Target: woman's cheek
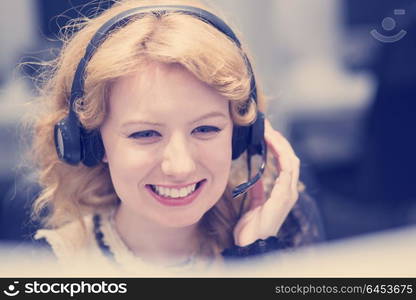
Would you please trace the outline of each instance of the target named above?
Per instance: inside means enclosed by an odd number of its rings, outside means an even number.
[[[119,159],[120,159],[119,163],[123,168],[131,170],[140,170],[140,173],[143,173],[145,170],[147,165],[151,165],[151,164],[157,154],[153,151],[148,151],[141,149],[136,148],[138,147],[131,147],[125,151],[120,155]]]
[[[130,181],[133,179],[139,180],[140,175],[146,173],[147,167],[151,164],[153,156],[149,151],[145,151],[130,146],[128,147],[119,148],[113,157],[112,163],[109,164],[113,166],[113,171],[119,176],[116,176],[125,180]]]
[[[231,137],[226,135],[221,138],[210,144],[203,147],[204,151],[204,155],[206,162],[210,167],[215,167],[220,174],[225,174],[223,173],[231,167],[232,145],[231,141]]]
[[[110,165],[110,171],[114,187],[120,199],[127,201],[130,199],[134,199],[137,195],[138,185],[146,181],[146,177],[152,167],[152,154],[144,151],[125,151],[124,153],[120,154],[114,162],[112,171]]]

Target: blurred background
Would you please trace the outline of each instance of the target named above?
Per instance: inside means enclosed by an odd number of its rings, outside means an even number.
[[[416,195],[413,182],[413,172],[416,168],[415,118],[416,74],[416,2],[412,0],[264,0],[260,1],[246,0],[211,0],[212,4],[222,10],[232,25],[237,27],[253,57],[257,80],[261,82],[269,101],[267,114],[273,125],[289,139],[302,162],[302,178],[310,194],[314,196],[321,213],[328,241],[412,225],[416,222]],[[37,224],[29,223],[28,212],[31,202],[40,189],[32,183],[30,169],[21,169],[23,145],[28,136],[22,136],[19,125],[23,114],[27,112],[25,105],[37,91],[30,77],[39,70],[35,65],[17,68],[21,62],[52,59],[61,46],[57,38],[60,29],[72,18],[81,15],[92,15],[112,4],[106,1],[61,0],[16,0],[3,2],[0,12],[0,175],[0,241],[20,241],[30,236]]]

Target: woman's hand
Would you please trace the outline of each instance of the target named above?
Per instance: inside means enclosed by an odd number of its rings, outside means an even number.
[[[276,180],[269,199],[265,201],[263,184],[261,179],[249,190],[248,195],[250,202],[249,209],[240,219],[234,229],[234,241],[237,246],[246,246],[254,242],[259,239],[265,239],[271,236],[275,236],[292,208],[298,199],[298,192],[297,187],[298,183],[300,162],[289,143],[279,132],[273,129],[269,121],[265,119],[265,140],[269,151],[271,151],[277,163],[277,168],[280,174]]]

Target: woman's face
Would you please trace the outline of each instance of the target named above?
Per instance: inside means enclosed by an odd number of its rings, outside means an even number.
[[[169,227],[183,227],[197,223],[206,212],[219,200],[225,189],[230,174],[231,158],[232,121],[229,114],[228,101],[215,90],[199,80],[183,67],[176,64],[151,63],[130,76],[123,77],[117,80],[112,87],[110,94],[108,115],[101,129],[106,154],[104,160],[108,165],[115,190],[121,200],[121,204],[135,218]]]

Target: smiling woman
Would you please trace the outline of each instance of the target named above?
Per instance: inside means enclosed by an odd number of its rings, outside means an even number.
[[[104,265],[115,261],[117,266],[130,271],[139,270],[144,262],[162,266],[208,264],[230,256],[245,256],[283,248],[298,246],[319,240],[321,235],[312,200],[302,192],[299,182],[299,161],[286,139],[273,129],[268,121],[264,122],[265,100],[254,79],[253,70],[243,47],[229,27],[198,2],[174,0],[154,1],[126,0],[116,2],[112,7],[94,18],[80,20],[77,32],[64,40],[64,46],[58,59],[50,64],[37,106],[40,113],[32,113],[35,132],[33,157],[39,170],[39,182],[44,189],[34,204],[34,217],[42,216],[44,227],[35,234],[36,239],[46,239],[59,259],[73,266],[75,256],[85,262],[98,259]],[[256,162],[251,160],[257,153],[263,161],[259,173],[251,179],[251,169],[258,169]]]

